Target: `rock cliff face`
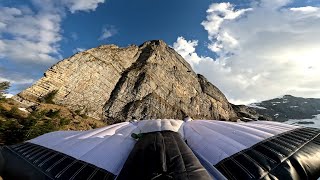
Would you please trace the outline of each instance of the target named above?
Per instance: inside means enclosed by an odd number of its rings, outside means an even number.
[[[234,109],[220,90],[210,83],[201,75],[197,75],[183,58],[161,40],[147,42],[138,47],[134,45],[124,48],[120,48],[114,45],[105,45],[82,52],[78,53],[73,56],[58,63],[50,68],[39,81],[27,89],[18,94],[14,98],[29,106],[38,103],[39,100],[51,92],[57,92],[53,99],[54,103],[69,107],[71,110],[77,110],[87,114],[89,116],[102,119],[111,123],[135,119],[171,118],[182,119],[187,116],[197,119],[207,119],[236,120],[238,116]]]

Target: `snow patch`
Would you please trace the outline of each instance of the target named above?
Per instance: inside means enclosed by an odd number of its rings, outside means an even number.
[[[22,111],[30,113],[25,109],[27,108],[17,108]]]
[[[290,108],[297,108],[299,106],[290,106]]]
[[[278,104],[282,103],[280,102],[271,102],[273,105],[273,103]]]
[[[270,103],[274,106],[282,103],[283,102],[272,102]]]
[[[264,107],[259,106],[255,103],[251,103],[253,104],[249,104],[246,106],[258,109],[267,109]]]
[[[14,96],[13,94],[4,94],[3,96],[6,98],[10,98]]]
[[[314,115],[314,118],[310,119],[290,119],[287,121],[283,123],[294,125],[304,126],[307,127],[320,128],[320,114],[316,115]],[[311,124],[312,123],[314,124]]]

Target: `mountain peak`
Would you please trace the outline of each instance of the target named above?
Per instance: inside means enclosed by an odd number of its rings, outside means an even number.
[[[113,45],[105,45],[82,52],[61,61],[46,71],[45,76],[38,81],[33,85],[20,93],[13,98],[29,106],[39,104],[44,97],[51,93],[55,93],[54,95],[53,102],[60,105],[66,106],[75,111],[79,111],[83,114],[113,123],[121,121],[126,121],[134,119],[152,119],[159,118],[182,119],[186,116],[199,119],[210,119],[235,120],[238,118],[237,114],[222,92],[216,87],[209,82],[202,76],[196,74],[185,60],[162,40],[154,40],[146,42],[139,46],[133,45],[123,48]]]
[[[148,45],[155,46],[160,46],[164,47],[168,45],[162,40],[150,40],[148,41],[147,41],[140,45],[139,47],[148,46]]]
[[[283,98],[294,98],[296,96],[288,95],[289,94],[285,95],[284,94]]]

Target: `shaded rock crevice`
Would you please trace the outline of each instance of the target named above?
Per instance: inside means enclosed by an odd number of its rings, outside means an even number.
[[[145,62],[148,58],[152,52],[151,46],[146,48],[144,48],[139,52],[139,56],[135,62],[121,74],[121,76],[115,87],[112,91],[109,99],[104,106],[104,110],[105,110],[104,114],[107,114],[104,116],[108,116],[109,113],[108,112],[110,108],[113,104],[114,102],[119,96],[121,92],[121,89],[126,81],[130,78],[128,75],[131,71],[135,70],[140,69],[146,64]],[[145,73],[142,72],[142,77],[139,73],[138,77],[139,77],[137,81],[135,82],[134,89],[137,89],[141,83],[145,76]]]

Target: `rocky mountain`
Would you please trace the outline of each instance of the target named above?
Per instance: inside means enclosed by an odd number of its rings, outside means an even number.
[[[222,92],[208,81],[205,77],[194,72],[189,64],[176,52],[161,40],[155,40],[146,42],[140,46],[132,45],[128,47],[122,48],[115,45],[104,45],[78,53],[69,58],[61,61],[45,72],[44,77],[31,86],[14,97],[14,99],[22,103],[26,106],[35,106],[48,96],[52,97],[52,101],[56,104],[65,106],[74,111],[77,111],[88,116],[101,119],[109,123],[139,119],[170,118],[183,119],[186,115],[196,119],[204,119],[235,120],[241,117],[236,108],[230,104]],[[251,116],[248,111],[246,116]]]
[[[310,98],[295,97],[290,95],[283,95],[285,96],[281,97],[256,103],[249,105],[252,108],[258,113],[263,115],[272,117],[274,120],[282,122],[286,121],[290,119],[311,119],[315,117],[316,115],[320,114],[320,99]]]

